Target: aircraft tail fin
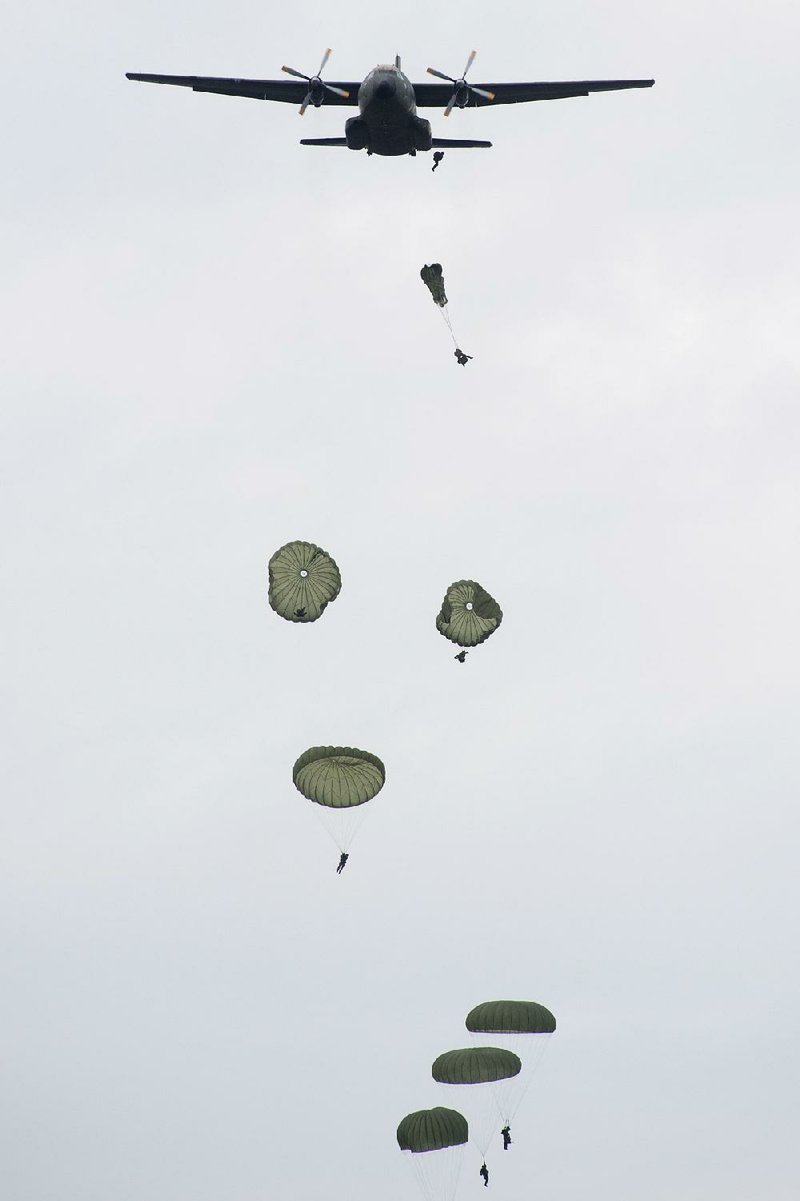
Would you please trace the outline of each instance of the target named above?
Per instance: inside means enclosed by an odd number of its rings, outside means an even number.
[[[345,137],[336,138],[331,138],[301,139],[299,144],[309,146],[324,146],[347,147],[347,141]]]
[[[492,147],[491,141],[461,139],[451,139],[434,137],[431,144],[434,149],[439,148],[488,148]]]

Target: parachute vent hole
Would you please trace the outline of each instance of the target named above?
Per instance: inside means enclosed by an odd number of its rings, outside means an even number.
[[[303,579],[307,577],[309,573],[306,569],[301,569],[300,571],[300,575]]]
[[[473,609],[473,602],[469,601],[467,601],[465,607],[468,611],[472,611]]]

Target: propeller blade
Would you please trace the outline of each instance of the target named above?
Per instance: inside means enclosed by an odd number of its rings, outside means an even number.
[[[475,59],[477,52],[474,50],[472,50],[468,58],[467,63],[463,72],[462,77],[463,78],[465,77]]]
[[[454,92],[450,99],[444,112],[444,117],[449,117],[450,114],[455,104],[457,96],[457,92]]]
[[[492,101],[496,98],[495,93],[472,86],[469,89],[474,93],[488,100]]]
[[[302,117],[310,103],[314,103],[314,97],[312,93],[316,92],[318,105],[321,99],[318,89],[320,85],[327,90],[346,99],[350,96],[349,92],[323,82],[320,77],[322,72],[325,67],[332,52],[330,48],[326,48],[317,75],[311,77],[285,65],[280,70],[296,78],[304,80],[309,84],[309,89],[301,105],[299,112]]]
[[[439,71],[429,67],[426,72],[436,77],[450,82],[455,84],[456,80],[455,79]]]

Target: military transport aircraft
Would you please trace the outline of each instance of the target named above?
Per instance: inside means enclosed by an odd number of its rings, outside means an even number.
[[[444,107],[445,117],[455,108],[585,96],[592,92],[651,87],[655,80],[620,80],[470,84],[465,79],[477,53],[472,50],[461,78],[454,78],[428,67],[428,73],[447,82],[414,84],[403,74],[399,55],[393,65],[377,65],[362,82],[325,82],[321,77],[331,52],[328,48],[317,73],[311,77],[284,65],[281,69],[299,82],[214,77],[127,73],[127,79],[193,88],[191,90],[299,104],[301,116],[310,105],[358,106],[360,114],[345,121],[345,137],[301,139],[301,145],[345,147],[385,156],[410,155],[437,148],[490,147],[492,142],[478,140],[433,138],[430,123],[416,114],[417,107]]]

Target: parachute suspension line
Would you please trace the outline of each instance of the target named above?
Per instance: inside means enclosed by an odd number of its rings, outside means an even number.
[[[523,1070],[521,1074],[519,1087],[510,1099],[510,1111],[508,1115],[508,1120],[513,1121],[526,1096],[552,1036],[548,1034],[522,1034],[513,1039],[506,1039],[512,1043],[512,1049],[521,1057],[523,1064]]]
[[[426,1201],[453,1201],[457,1190],[465,1147],[461,1145],[441,1150],[411,1155],[412,1163],[420,1189]]]
[[[441,307],[439,310],[448,328],[454,347],[458,348],[458,344],[453,329],[449,314],[446,307]]]
[[[368,808],[367,804],[340,809],[333,809],[313,803],[314,816],[340,852],[349,852],[350,848],[364,821],[368,815]]]
[[[518,1076],[498,1082],[498,1086],[494,1092],[494,1099],[502,1124],[510,1123],[518,1107],[518,1096],[522,1082]],[[498,1130],[502,1128],[498,1125]]]

